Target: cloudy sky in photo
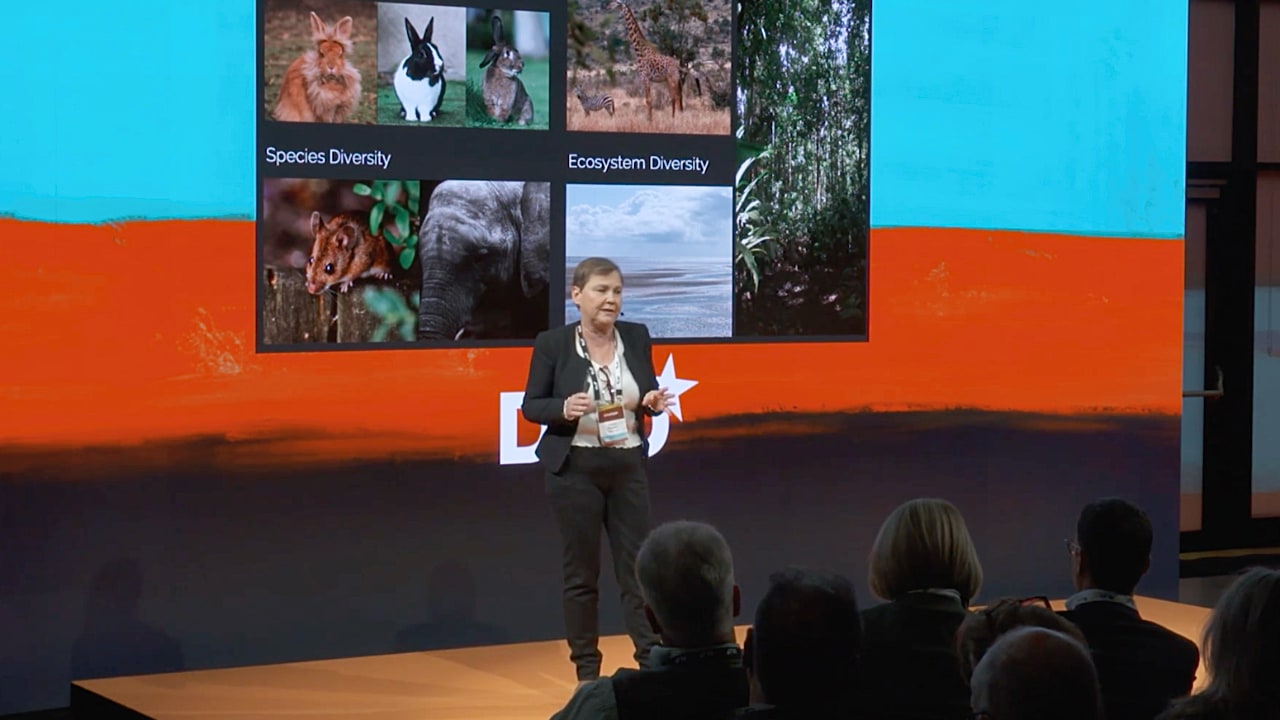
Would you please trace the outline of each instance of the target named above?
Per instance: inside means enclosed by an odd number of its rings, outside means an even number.
[[[728,260],[732,255],[732,189],[727,187],[626,185],[569,185],[567,189],[566,236],[566,252],[567,256],[644,257],[654,260],[666,258],[710,258]]]

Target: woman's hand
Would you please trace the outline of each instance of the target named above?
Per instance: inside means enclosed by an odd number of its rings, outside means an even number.
[[[590,396],[585,392],[579,392],[566,398],[563,408],[563,417],[570,422],[575,421],[592,409],[592,401]]]
[[[641,404],[646,408],[655,413],[660,413],[666,410],[668,403],[674,399],[674,394],[669,391],[665,386],[658,389],[649,391],[644,397]]]

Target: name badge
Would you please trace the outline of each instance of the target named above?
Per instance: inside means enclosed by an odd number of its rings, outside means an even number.
[[[597,412],[600,443],[605,446],[616,446],[624,443],[628,440],[628,435],[624,410],[620,402],[599,404]]]

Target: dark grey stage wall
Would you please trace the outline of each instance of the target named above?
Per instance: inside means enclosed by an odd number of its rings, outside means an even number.
[[[147,474],[113,472],[109,455],[87,451],[72,462],[103,464],[93,482],[59,477],[57,468],[6,473],[33,460],[0,453],[0,714],[66,705],[70,678],[265,663],[561,637],[558,544],[538,467],[451,462],[389,463],[290,473],[213,473],[186,462]],[[804,436],[747,436],[706,446],[672,441],[650,464],[655,519],[697,518],[719,525],[734,549],[747,623],[770,572],[792,563],[833,568],[856,578],[863,604],[876,602],[865,590],[865,558],[880,521],[896,504],[916,496],[941,496],[957,503],[971,526],[988,575],[979,601],[1007,594],[1069,594],[1069,560],[1061,540],[1071,535],[1078,506],[1101,495],[1122,495],[1145,506],[1157,527],[1153,566],[1140,591],[1172,600],[1177,584],[1178,419],[1174,418],[1109,418],[1056,431],[1042,429],[1058,421],[1000,414],[953,413],[913,415],[853,415],[827,420],[832,433]],[[610,579],[603,588],[603,631],[622,632],[615,587]],[[188,457],[192,454],[153,446],[140,452]]]

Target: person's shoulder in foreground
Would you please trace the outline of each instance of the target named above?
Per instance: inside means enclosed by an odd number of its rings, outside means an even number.
[[[613,688],[612,679],[608,677],[604,677],[580,685],[565,707],[553,715],[551,720],[617,720],[618,714],[616,698]]]

